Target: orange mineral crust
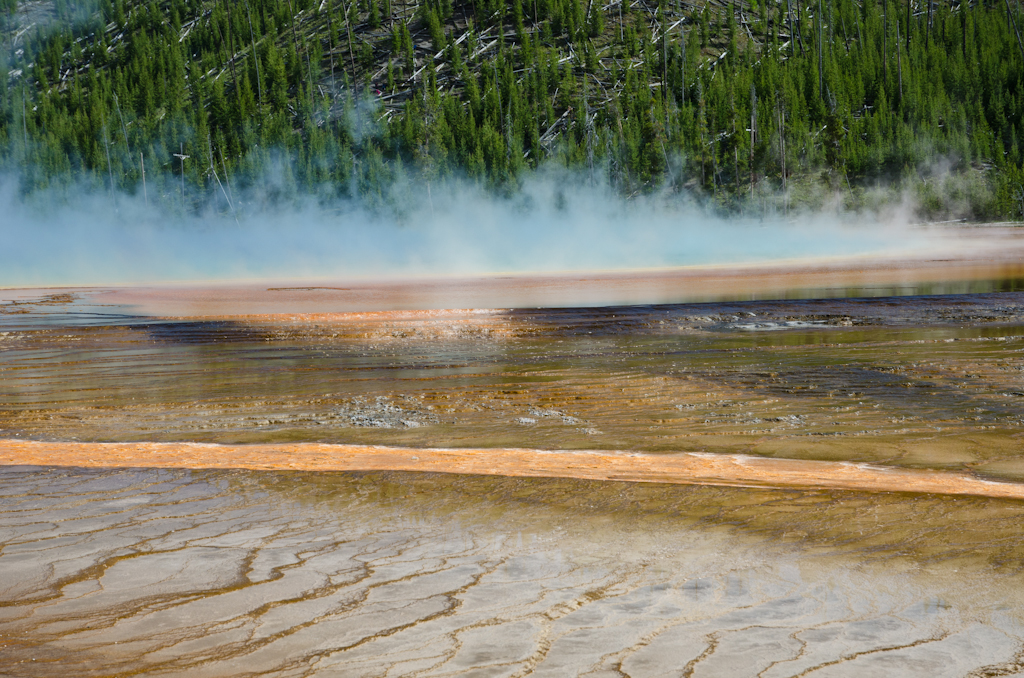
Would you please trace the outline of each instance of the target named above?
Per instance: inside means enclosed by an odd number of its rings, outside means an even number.
[[[734,486],[785,487],[882,492],[914,492],[1024,499],[1024,485],[988,481],[956,473],[835,462],[761,458],[738,455],[695,453],[649,455],[595,451],[574,452],[521,449],[433,449],[310,443],[234,445],[199,443],[95,443],[0,440],[0,464],[102,468],[117,467],[210,469],[243,469],[277,471],[406,471],[523,477],[571,478],[593,480]]]

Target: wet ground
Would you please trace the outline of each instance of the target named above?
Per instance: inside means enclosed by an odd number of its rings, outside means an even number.
[[[305,474],[194,471],[80,471],[21,467],[1,470],[3,550],[0,619],[0,664],[9,676],[96,675],[473,676],[1009,676],[1022,672],[1020,503],[936,496],[873,495],[507,479],[425,474]]]
[[[93,469],[7,465],[0,472],[0,672],[11,676],[160,674],[220,675],[967,676],[1024,676],[1021,501],[906,492],[862,493],[817,489],[726,488],[422,473],[324,473],[165,469]],[[522,310],[256,315],[243,318],[167,319],[86,305],[74,291],[21,296],[0,307],[0,439],[48,441],[190,441],[241,444],[313,442],[421,447],[736,453],[773,458],[857,462],[1024,482],[1024,293],[1014,281],[980,294]]]
[[[316,442],[435,447],[484,447],[727,452],[791,458],[869,462],[961,471],[1014,480],[1024,477],[1024,293],[1012,292],[977,295],[481,312],[395,313],[205,321],[88,317],[89,322],[54,325],[54,316],[41,313],[35,326],[25,320],[0,335],[0,437],[91,441]]]

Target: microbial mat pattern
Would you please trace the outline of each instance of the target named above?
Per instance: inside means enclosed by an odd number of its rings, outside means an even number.
[[[523,310],[260,314],[232,317],[161,317],[110,305],[76,290],[12,296],[0,309],[0,671],[11,676],[117,675],[426,676],[1003,676],[1024,672],[1022,510],[1018,492],[1024,477],[1024,301],[1013,279],[985,294]],[[690,476],[682,485],[598,472],[603,464],[660,470],[672,464],[763,471],[761,479]],[[835,483],[853,477],[869,478],[866,486]]]

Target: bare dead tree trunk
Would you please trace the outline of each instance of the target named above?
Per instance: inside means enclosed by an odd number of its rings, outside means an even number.
[[[803,56],[806,50],[802,36],[802,29],[803,21],[801,12],[801,8],[798,8],[797,13],[797,21],[796,32],[797,38],[799,42],[801,52],[801,56]]]
[[[335,67],[333,52],[335,48],[334,39],[334,34],[332,16],[333,12],[330,4],[328,4],[327,9],[328,31],[328,43],[330,58],[331,78],[332,100],[336,92]]]
[[[1007,0],[1003,0],[1006,4],[1008,16],[1011,20],[1018,44],[1022,54],[1022,57],[1024,57],[1024,42],[1022,42],[1021,37],[1015,18],[1014,18]]]
[[[963,33],[962,40],[962,50],[965,61],[967,57],[967,13],[964,0],[961,0],[960,5],[961,20]]]
[[[926,46],[930,46],[931,33],[932,27],[932,8],[933,0],[927,0],[928,5],[927,8],[927,15]]]
[[[259,64],[259,57],[256,50],[256,44],[254,38],[254,33],[251,18],[251,11],[248,3],[246,3],[247,14],[251,37],[252,54],[256,68],[260,111],[261,117],[263,112],[263,97],[261,79]]]
[[[351,24],[347,2],[342,0],[343,9],[345,14],[345,23],[347,31],[349,52],[350,58],[350,63],[352,70],[353,84],[356,76],[356,69],[354,61],[354,54]]]
[[[684,106],[686,102],[685,68],[686,57],[685,34],[684,26],[685,24],[681,19],[680,24],[681,61],[680,69],[681,85],[681,102]],[[682,16],[682,5],[680,0],[680,13]]]
[[[898,77],[900,99],[902,102],[903,94],[902,72],[901,63],[901,54],[899,45],[900,39],[898,22],[897,20],[896,29],[896,49],[897,55]]]
[[[786,7],[790,45],[790,55],[791,57],[795,55],[795,39],[793,31],[793,21],[790,0],[786,0]]]
[[[887,50],[888,40],[888,34],[887,11],[888,0],[883,0],[883,77],[887,82],[887,74],[888,54]]]
[[[296,31],[295,26],[295,15],[293,9],[293,5],[291,0],[288,0],[288,4],[293,42],[293,47],[297,53],[298,52]]]
[[[667,19],[663,10],[661,13],[663,23],[661,32],[663,59],[662,88],[662,93],[663,103],[665,107],[666,125],[666,131],[669,127],[668,114],[669,103],[667,79],[667,44],[668,40]]]
[[[786,154],[785,147],[785,129],[784,122],[785,110],[781,103],[781,99],[777,99],[778,120],[780,144],[780,160],[782,171],[782,184],[783,194],[785,195],[787,183]],[[785,209],[785,201],[784,206]]]
[[[238,96],[238,86],[235,63],[235,51],[233,43],[233,27],[231,17],[231,0],[226,0],[227,12],[229,48],[231,52],[231,56],[230,61],[233,85],[236,97]]]
[[[623,41],[623,28],[622,9],[622,5],[625,0],[619,0],[618,6],[619,14],[620,41],[621,44]]]
[[[750,186],[751,198],[753,198],[754,190],[754,154],[755,134],[757,117],[756,114],[756,107],[757,99],[755,86],[751,83],[751,110],[750,133],[750,147],[749,160]]]
[[[908,53],[908,60],[910,53],[911,29],[912,10],[911,8],[912,0],[907,0],[906,25],[905,29],[906,33],[905,41],[906,43],[906,49]]]
[[[145,206],[148,207],[148,194],[146,185],[145,172],[144,157],[144,153],[140,152],[141,173],[144,192],[144,198]]]
[[[106,150],[106,156],[108,169],[108,173],[110,185],[111,196],[113,199],[114,191],[114,184],[112,174],[112,169],[109,150],[109,141],[107,127],[105,123],[104,128],[104,139]],[[183,200],[183,207],[184,205],[184,198]]]
[[[819,79],[819,95],[824,99],[823,70],[823,47],[822,42],[823,20],[822,7],[821,0],[818,0],[817,26],[818,30],[817,42]]]

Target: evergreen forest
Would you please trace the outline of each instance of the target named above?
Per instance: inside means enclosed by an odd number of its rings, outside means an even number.
[[[186,212],[253,188],[272,201],[303,194],[386,203],[394,182],[469,181],[506,196],[537,168],[555,166],[608,185],[625,197],[658,191],[685,193],[723,212],[800,207],[832,200],[856,210],[913,199],[917,219],[1015,220],[1024,216],[1024,48],[1020,0],[270,0],[0,0],[0,165],[24,197],[66,185],[139,195]]]

